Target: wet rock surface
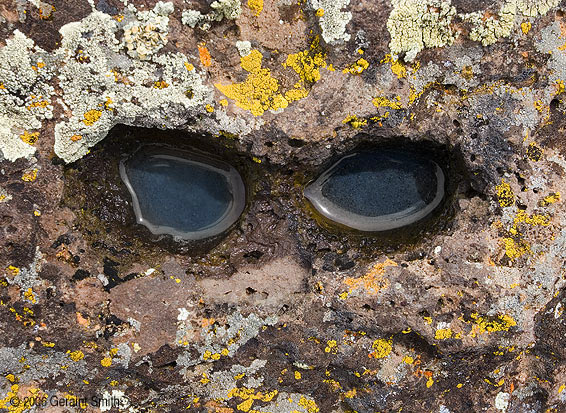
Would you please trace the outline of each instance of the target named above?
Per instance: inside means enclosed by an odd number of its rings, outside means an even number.
[[[565,5],[560,1],[436,2],[260,1],[173,2],[100,0],[70,2],[5,0],[0,5],[0,411],[26,412],[25,397],[62,403],[45,411],[344,412],[557,412],[566,411],[566,364],[561,343],[566,327],[564,277],[566,258],[563,199],[566,163],[564,151]],[[305,188],[338,159],[361,148],[392,147],[416,148],[431,154],[446,176],[445,196],[436,213],[404,229],[365,235],[325,222],[302,195]],[[120,177],[120,161],[148,143],[184,150],[191,148],[213,154],[238,170],[247,186],[245,211],[228,231],[202,241],[178,241],[168,234],[155,234],[136,222],[131,195]]]

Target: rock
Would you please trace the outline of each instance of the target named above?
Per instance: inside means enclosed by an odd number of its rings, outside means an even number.
[[[558,0],[438,1],[318,1],[265,0],[235,1],[57,0],[27,1],[3,0],[0,9],[0,407],[10,409],[10,400],[45,394],[72,410],[75,398],[107,412],[111,405],[138,410],[209,412],[357,412],[565,411],[566,405],[564,266],[566,255],[564,102],[566,67],[564,4]],[[368,235],[327,224],[307,203],[302,192],[334,161],[362,147],[420,147],[443,169],[446,180],[445,194],[434,215],[400,230]],[[192,148],[212,155],[237,169],[246,187],[246,206],[234,226],[213,238],[187,242],[138,225],[130,193],[120,177],[119,164],[143,144],[173,147],[177,156]]]

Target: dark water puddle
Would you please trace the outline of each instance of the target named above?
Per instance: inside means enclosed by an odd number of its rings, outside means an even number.
[[[182,151],[154,145],[141,148],[130,157],[120,163],[120,175],[131,194],[137,222],[146,226],[155,235],[168,234],[182,240],[196,240],[208,238],[224,232],[237,221],[245,206],[245,186],[239,174],[231,165],[197,152]]]
[[[305,188],[304,194],[318,212],[330,220],[359,231],[370,232],[386,231],[410,225],[426,217],[439,206],[444,196],[445,179],[443,171],[438,164],[424,156],[413,152],[399,149],[376,149],[357,152],[346,155],[321,174],[316,180]]]

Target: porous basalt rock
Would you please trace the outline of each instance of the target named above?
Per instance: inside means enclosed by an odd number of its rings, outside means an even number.
[[[441,1],[247,1],[46,0],[29,2],[5,0],[0,8],[0,410],[20,412],[9,400],[46,395],[67,402],[81,398],[123,402],[131,411],[250,412],[458,412],[465,411],[560,412],[566,410],[566,356],[561,345],[566,325],[564,283],[566,220],[563,200],[566,181],[565,96],[565,4],[557,0]],[[434,153],[449,182],[438,216],[411,231],[368,237],[323,224],[305,201],[302,190],[334,160],[362,147],[417,146]],[[141,142],[212,151],[240,170],[249,194],[245,211],[233,229],[200,248],[155,235],[136,224],[129,194],[119,177],[118,166]]]

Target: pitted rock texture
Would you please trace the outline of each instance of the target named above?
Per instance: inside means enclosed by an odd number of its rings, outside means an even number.
[[[17,413],[30,410],[29,397],[53,401],[46,411],[265,412],[566,412],[566,361],[562,343],[566,327],[564,269],[566,265],[565,160],[566,3],[556,0],[440,1],[215,0],[211,1],[77,0],[0,0],[0,410]],[[422,147],[436,154],[447,175],[446,198],[437,215],[403,232],[363,235],[326,225],[303,199],[302,189],[336,159],[361,147]],[[240,221],[224,235],[199,244],[176,242],[136,225],[130,197],[119,176],[119,161],[145,142],[213,152],[239,170],[248,187],[248,202]]]

